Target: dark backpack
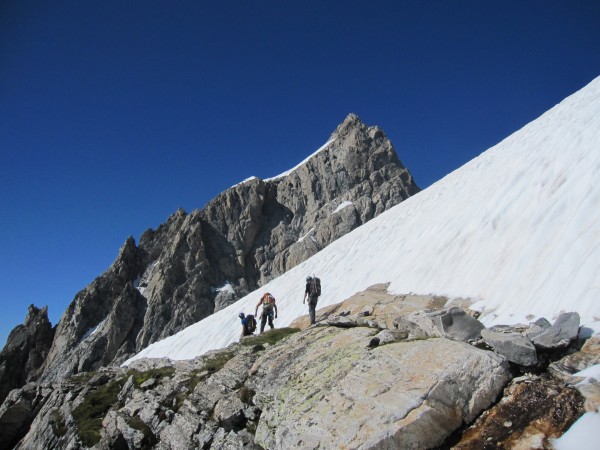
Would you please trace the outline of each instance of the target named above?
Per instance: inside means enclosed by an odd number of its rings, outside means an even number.
[[[255,319],[254,315],[247,315],[246,318],[246,328],[249,333],[253,333],[255,331],[257,327],[257,323]]]
[[[321,288],[320,279],[316,277],[312,277],[310,281],[309,282],[309,294],[312,296],[320,296],[321,294]]]

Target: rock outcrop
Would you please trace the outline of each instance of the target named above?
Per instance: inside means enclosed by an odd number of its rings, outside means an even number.
[[[54,335],[54,331],[48,319],[47,307],[40,309],[31,304],[27,316],[23,324],[16,327],[11,331],[6,344],[0,355],[0,405],[12,389],[19,388],[28,382],[37,379],[50,348]]]
[[[276,449],[303,448],[429,448],[441,444],[463,421],[468,423],[493,402],[510,377],[507,362],[492,353],[446,339],[437,338],[407,342],[396,342],[370,349],[366,344],[374,334],[370,328],[360,327],[350,329],[316,327],[291,338],[289,345],[268,351],[258,359],[251,371],[254,375],[252,386],[256,393],[254,401],[263,412],[256,431],[256,442],[263,448]]]
[[[145,231],[137,245],[132,237],[127,240],[114,264],[75,297],[60,321],[52,347],[43,367],[43,380],[56,380],[68,375],[97,369],[110,363],[118,363],[156,341],[165,338],[202,319],[305,260],[338,238],[419,191],[408,171],[399,160],[391,143],[380,128],[365,126],[355,114],[350,114],[337,128],[325,146],[293,170],[272,179],[251,178],[223,192],[203,208],[189,213],[179,210],[155,230]]]
[[[550,449],[549,440],[562,434],[583,412],[584,398],[577,388],[548,373],[528,374],[511,380],[519,367],[498,352],[455,339],[480,327],[473,321],[454,320],[451,336],[435,326],[438,317],[463,317],[446,298],[414,295],[395,296],[386,293],[384,285],[377,285],[340,303],[318,311],[319,323],[304,329],[276,329],[188,361],[138,360],[126,368],[110,367],[42,385],[29,384],[12,392],[0,409],[0,445],[21,450],[33,448],[155,449],[192,448],[214,449],[235,448],[261,449],[316,448],[328,449],[433,448],[474,448]],[[555,364],[563,374],[599,360],[597,340],[590,340],[581,351],[566,347],[568,355]],[[396,325],[411,323],[413,337]],[[524,326],[520,335],[526,334],[530,327]],[[505,338],[516,334],[514,326]]]

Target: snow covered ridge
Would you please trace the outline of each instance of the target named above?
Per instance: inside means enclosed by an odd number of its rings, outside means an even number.
[[[288,175],[294,171],[298,168],[302,166],[307,162],[314,156],[328,148],[330,144],[332,144],[336,139],[331,139],[302,161],[294,167],[274,177],[266,179],[265,181],[274,181],[284,177]]]
[[[298,168],[302,166],[314,156],[321,152],[329,147],[329,145],[335,141],[335,138],[328,141],[309,156],[302,161],[291,169],[288,170],[274,177],[268,178],[263,181],[275,181],[288,175]],[[259,178],[255,176],[250,176],[239,183],[232,186],[232,188]]]
[[[232,305],[176,334],[145,349],[131,360],[146,357],[192,358],[212,349],[224,347],[238,339],[240,330],[238,312],[252,312],[262,292],[269,291],[277,298],[279,312],[276,327],[288,326],[296,317],[308,313],[302,302],[305,275],[314,273],[321,278],[323,293],[318,307],[337,303],[377,283],[390,282],[389,291],[396,294],[407,293],[434,294],[475,299],[484,325],[526,323],[542,316],[552,320],[562,311],[578,311],[583,325],[598,333],[600,327],[600,182],[600,82],[600,77],[531,123],[430,187],[334,242],[313,257]]]

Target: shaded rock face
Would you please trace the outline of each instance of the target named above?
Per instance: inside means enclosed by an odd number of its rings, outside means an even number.
[[[0,408],[0,448],[5,449],[11,448],[27,433],[30,424],[38,414],[45,403],[48,394],[48,390],[44,387],[37,386],[33,383],[28,383],[20,389],[11,391]]]
[[[351,113],[331,136],[326,146],[288,174],[268,180],[252,178],[225,191],[201,209],[188,214],[181,209],[155,230],[148,230],[141,237],[138,245],[129,237],[111,267],[77,295],[61,319],[48,357],[44,364],[44,380],[53,380],[71,374],[95,369],[108,363],[121,361],[152,343],[171,335],[223,308],[310,257],[333,241],[419,191],[410,174],[398,159],[394,148],[381,129],[367,126]]]
[[[134,350],[129,332],[139,330],[142,323],[139,317],[139,310],[143,310],[145,300],[133,286],[130,280],[135,279],[141,268],[139,253],[133,238],[129,238],[119,252],[117,259],[106,272],[77,294],[58,324],[53,342],[44,364],[42,378],[50,380],[85,371],[94,370],[110,362],[122,352]]]
[[[0,405],[12,389],[19,388],[28,382],[37,379],[50,348],[54,335],[54,330],[49,322],[46,307],[39,309],[31,305],[24,323],[18,326],[11,331],[6,344],[0,355]]]

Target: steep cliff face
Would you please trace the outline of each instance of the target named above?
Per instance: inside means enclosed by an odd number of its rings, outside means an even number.
[[[204,207],[189,214],[180,209],[156,230],[149,230],[142,235],[138,247],[132,238],[127,240],[113,266],[77,295],[58,325],[57,335],[44,368],[45,379],[56,379],[69,374],[92,370],[109,363],[123,361],[125,357],[206,317],[302,262],[338,238],[419,191],[408,171],[399,160],[390,141],[379,127],[368,127],[352,113],[337,128],[324,146],[297,167],[277,177],[265,180],[251,178],[223,192]]]
[[[54,335],[54,330],[49,322],[46,307],[39,309],[31,305],[24,323],[12,330],[8,338],[6,345],[0,354],[0,405],[12,389],[21,387],[26,383],[37,378],[50,348]]]

